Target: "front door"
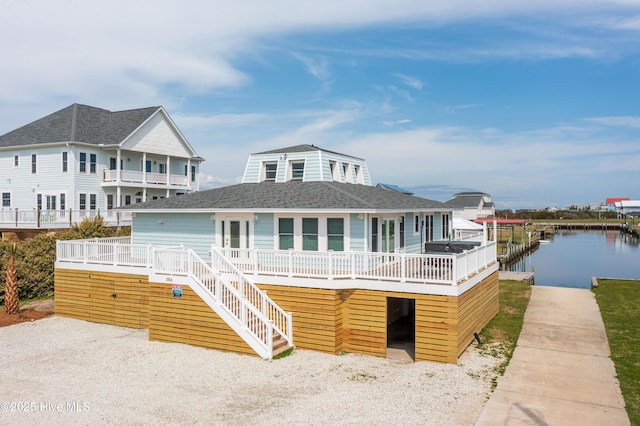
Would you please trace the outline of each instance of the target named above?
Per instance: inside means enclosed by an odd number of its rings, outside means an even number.
[[[222,238],[222,243],[224,248],[231,248],[236,249],[245,248],[249,248],[249,221],[236,218],[227,218],[222,221],[220,230]]]
[[[395,252],[395,219],[379,219],[376,217],[371,218],[371,247],[373,252],[391,253]]]

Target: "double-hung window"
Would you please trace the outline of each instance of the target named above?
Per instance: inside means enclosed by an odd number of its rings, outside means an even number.
[[[37,154],[32,154],[31,157],[31,172],[32,174],[36,174],[37,172]]]
[[[280,218],[278,222],[279,249],[282,250],[294,249],[294,222],[293,218]]]
[[[90,194],[90,210],[96,210],[97,198],[96,194]]]
[[[291,163],[291,179],[294,180],[302,180],[304,176],[304,168],[305,164],[304,161],[296,161]]]
[[[2,207],[11,207],[11,193],[9,192],[3,192],[2,195]]]
[[[86,210],[86,194],[82,193],[80,194],[79,195],[79,209],[82,210]]]
[[[67,172],[68,170],[68,153],[69,152],[65,151],[63,152],[62,153],[62,172]]]
[[[277,162],[269,162],[264,164],[264,165],[265,180],[271,181],[275,181],[276,180],[277,168]]]
[[[86,153],[80,152],[79,155],[79,172],[84,173],[86,173],[86,167],[87,157]]]
[[[328,249],[335,251],[344,251],[344,219],[340,218],[327,218],[327,229]]]
[[[97,171],[97,158],[96,154],[90,154],[90,173],[91,173],[95,174]]]
[[[318,218],[303,218],[302,221],[303,248],[303,250],[318,251]]]

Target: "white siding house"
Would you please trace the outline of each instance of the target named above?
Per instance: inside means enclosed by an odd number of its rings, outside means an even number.
[[[203,159],[198,156],[162,107],[153,107],[115,112],[84,105],[75,104],[0,136],[0,191],[2,198],[0,221],[1,228],[44,228],[66,226],[98,213],[108,218],[114,208],[197,191],[199,166]]]

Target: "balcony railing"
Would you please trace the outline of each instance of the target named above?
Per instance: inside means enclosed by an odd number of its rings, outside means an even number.
[[[358,252],[327,252],[266,250],[254,249],[219,249],[227,259],[247,274],[334,279],[357,279],[417,283],[456,285],[497,261],[495,241],[484,245],[475,247],[462,253],[432,254],[384,253]]]
[[[326,252],[266,250],[256,249],[216,249],[231,263],[246,274],[325,279],[333,280],[342,279],[353,279],[385,281],[392,282],[457,285],[497,261],[496,242],[490,242],[461,253],[435,254],[379,253],[355,252]],[[131,244],[97,239],[78,241],[59,241],[57,256],[58,262],[76,262],[109,265],[148,267],[151,263],[152,246]],[[222,270],[217,260],[212,262],[212,267],[216,270]]]
[[[148,184],[163,185],[167,186],[185,188],[189,187],[189,180],[188,176],[172,174],[152,173],[151,172],[145,173],[140,171],[122,170],[104,170],[103,175],[103,182],[118,182],[140,184]]]
[[[111,210],[41,210],[33,209],[29,210],[11,209],[6,210],[0,210],[0,227],[5,228],[28,229],[35,229],[68,228],[79,223],[86,218],[94,218],[98,216],[102,217],[106,226],[129,226],[131,223],[131,212]]]

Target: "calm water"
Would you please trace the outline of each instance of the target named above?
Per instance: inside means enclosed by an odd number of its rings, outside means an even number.
[[[630,236],[616,231],[598,232],[564,231],[555,234],[548,244],[541,244],[538,250],[509,266],[508,270],[523,272],[535,272],[535,285],[542,285],[581,288],[591,288],[591,277],[636,278],[640,278],[640,247],[637,240]]]

